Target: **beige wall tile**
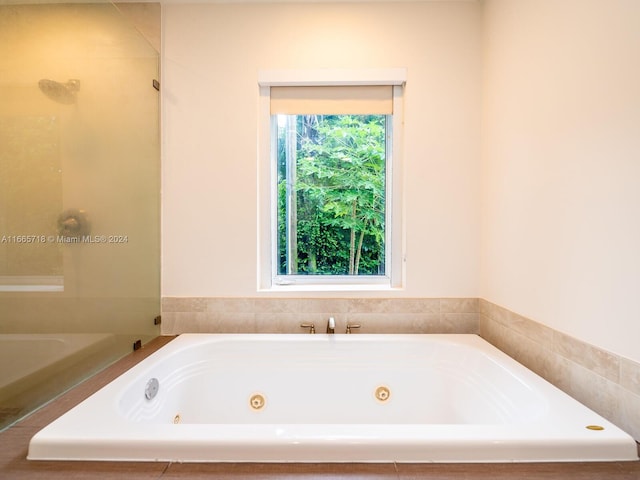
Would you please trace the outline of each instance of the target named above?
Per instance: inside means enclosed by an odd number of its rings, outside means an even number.
[[[327,316],[334,316],[337,314],[349,312],[352,300],[348,299],[330,298],[307,298],[305,299],[301,299],[301,304],[303,312],[312,313],[322,313]]]
[[[483,304],[483,313],[494,321],[508,326],[511,313],[510,311],[504,308],[492,303],[484,301]]]
[[[632,393],[640,396],[640,364],[625,358],[620,358],[620,383],[622,387],[628,390]],[[637,411],[640,417],[640,407]]]
[[[440,319],[441,333],[454,333],[479,334],[479,315],[476,313],[441,313]]]
[[[349,313],[388,313],[392,308],[388,299],[370,298],[362,298],[358,299],[350,299],[348,310]]]
[[[362,298],[358,299],[352,299],[350,302],[349,313],[387,313],[392,314],[415,313],[439,313],[440,309],[440,299],[415,299],[371,298]]]
[[[207,312],[204,317],[204,323],[201,327],[201,331],[205,331],[211,333],[255,333],[256,329],[256,315],[251,312]]]
[[[206,298],[206,311],[210,313],[220,312],[227,313],[254,313],[256,308],[255,305],[255,299],[251,298],[228,298],[221,297],[217,298]]]
[[[505,333],[506,327],[503,325],[495,321],[490,317],[482,312],[479,317],[479,332],[480,336],[491,343],[491,344],[504,351],[502,347],[506,342],[505,337]]]
[[[414,298],[412,299],[393,299],[392,302],[394,309],[391,313],[396,313],[394,312],[403,313],[426,314],[440,313],[440,299],[418,299]]]
[[[201,312],[174,312],[170,314],[162,314],[162,331],[163,335],[175,335],[188,332],[191,333],[202,333],[202,325],[205,324],[205,313]]]
[[[492,307],[493,304],[482,298],[481,297],[478,301],[479,313],[483,315],[487,316],[490,314]]]
[[[577,400],[606,418],[612,420],[618,407],[618,402],[615,393],[615,384],[579,365],[565,358],[561,358],[555,382],[556,386],[570,395]]]
[[[161,304],[162,312],[204,312],[206,308],[207,299],[200,297],[162,297]]]
[[[176,317],[176,313],[168,311],[164,311],[162,314],[161,331],[161,335],[174,335],[182,332],[177,332],[175,325]]]
[[[302,300],[297,298],[255,298],[254,303],[255,313],[299,313],[303,312]]]
[[[440,300],[440,313],[479,313],[479,300],[476,298],[444,298]]]
[[[432,333],[433,330],[438,329],[440,320],[439,314],[419,314],[407,313],[397,314],[371,313],[367,314],[359,313],[349,313],[346,319],[348,323],[362,325],[357,333]],[[341,327],[340,332],[345,331]]]
[[[640,396],[633,393],[626,389],[620,388],[618,393],[619,403],[619,408],[614,422],[633,436],[636,440],[640,439]]]
[[[300,327],[300,323],[312,323],[315,325],[316,333],[324,333],[326,330],[326,321],[323,322],[321,316],[317,314],[313,315],[308,315],[297,313],[282,313],[263,312],[254,314],[256,318],[255,327],[255,333],[272,333],[301,334],[308,333],[308,329],[304,329]]]
[[[545,345],[550,345],[553,341],[553,330],[541,324],[497,305],[492,304],[483,300],[480,307],[482,313],[498,323],[500,323],[532,340]]]
[[[543,345],[551,345],[553,341],[553,330],[546,326],[522,316],[509,311],[506,317],[508,320],[510,328],[511,328],[528,338]]]
[[[440,299],[430,298],[426,298],[424,299],[420,299],[419,303],[420,307],[420,313],[438,313],[440,310]]]
[[[348,317],[361,324],[372,332],[401,333],[411,332],[416,333],[432,332],[437,333],[476,333],[478,329],[478,300],[461,298],[449,299],[427,298],[398,299],[390,298],[358,298],[354,299],[336,298],[240,298],[166,297],[161,300],[164,314],[181,314],[208,313],[197,328],[194,316],[185,315],[173,315],[163,329],[163,334],[175,334],[189,331],[193,328],[210,331],[242,331],[295,333],[300,331],[300,323],[314,323],[318,333],[325,331],[328,318],[334,316],[337,324],[336,333],[345,330]],[[254,313],[255,317],[246,317]],[[440,315],[442,309],[446,314]]]
[[[612,381],[619,382],[620,376],[619,377],[620,368],[619,357],[603,350],[574,338],[561,332],[555,331],[553,340],[554,351],[563,356]]]
[[[537,323],[484,300],[479,300],[480,317],[479,322],[480,335],[491,343],[581,402],[634,436],[636,440],[640,439],[640,365]]]

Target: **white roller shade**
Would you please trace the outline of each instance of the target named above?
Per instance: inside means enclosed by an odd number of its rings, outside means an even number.
[[[393,87],[389,85],[365,85],[363,86],[271,86],[270,91],[270,108],[271,114],[286,114],[290,115],[317,114],[327,115],[336,114],[378,114],[387,115],[393,113]]]

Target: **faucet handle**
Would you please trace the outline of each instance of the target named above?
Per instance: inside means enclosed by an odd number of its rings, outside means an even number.
[[[300,324],[301,329],[302,328],[309,328],[309,333],[311,334],[315,334],[315,327],[313,323],[304,323]]]
[[[359,324],[347,324],[346,329],[346,334],[350,334],[352,333],[351,330],[361,328],[361,325]]]

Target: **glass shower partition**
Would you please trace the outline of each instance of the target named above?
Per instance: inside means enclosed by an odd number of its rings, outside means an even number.
[[[132,350],[134,344],[143,343],[159,335],[160,289],[160,150],[159,127],[159,4],[70,3],[66,4],[0,4],[0,430]]]

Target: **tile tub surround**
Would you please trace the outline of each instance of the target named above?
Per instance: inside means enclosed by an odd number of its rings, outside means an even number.
[[[348,323],[362,324],[361,333],[476,333],[535,372],[631,434],[636,440],[640,440],[640,364],[598,348],[485,300],[476,298],[234,298],[210,297],[163,297],[162,302],[162,335],[176,335],[182,333],[306,333],[299,323],[314,323],[317,332],[323,332],[328,318],[332,315],[336,320],[336,332],[343,333]]]
[[[7,480],[31,479],[64,480],[75,478],[103,480],[174,479],[186,479],[287,480],[413,480],[431,478],[442,480],[488,480],[554,479],[573,480],[628,480],[640,478],[640,462],[533,463],[475,464],[401,464],[397,463],[375,464],[236,464],[230,463],[208,464],[184,464],[168,462],[104,462],[26,461],[29,440],[37,431],[170,341],[174,337],[160,337],[145,345],[61,396],[19,423],[0,433],[0,478]]]
[[[324,332],[329,317],[335,317],[337,333],[344,333],[348,324],[361,324],[361,333],[479,333],[479,302],[477,298],[410,298],[406,299],[384,298],[216,298],[190,297],[163,297],[162,302],[162,335],[176,335],[182,333],[305,333],[309,331],[300,327],[300,323],[313,323],[318,333]]]
[[[482,337],[530,369],[627,432],[640,442],[640,364],[579,340],[485,300],[479,299],[479,332]]]

